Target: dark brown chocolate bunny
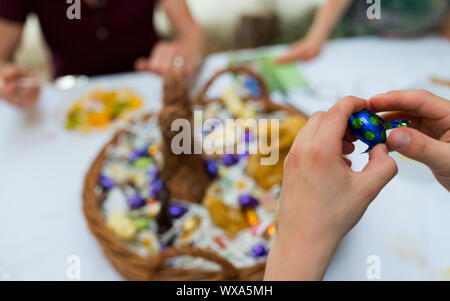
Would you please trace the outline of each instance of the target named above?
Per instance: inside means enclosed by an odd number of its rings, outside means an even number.
[[[195,141],[193,133],[192,120],[193,113],[191,101],[189,98],[186,86],[182,78],[172,74],[165,77],[164,82],[164,86],[163,107],[159,115],[159,124],[163,139],[162,151],[164,160],[164,167],[161,173],[161,176],[168,190],[171,197],[193,203],[201,203],[209,183],[209,177],[205,168],[203,156],[200,154],[194,154],[194,145]],[[182,131],[187,129],[180,128],[179,130],[172,131],[172,123],[180,118],[188,121],[191,125],[189,132],[191,134],[182,141],[189,143],[189,148],[184,148],[188,153],[175,154],[172,149],[172,142],[174,137]],[[181,143],[180,147],[184,146]]]

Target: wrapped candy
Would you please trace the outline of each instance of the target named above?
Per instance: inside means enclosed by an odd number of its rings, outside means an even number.
[[[188,210],[185,206],[181,205],[173,205],[169,207],[169,212],[171,216],[175,218],[179,218],[183,216]]]
[[[254,226],[258,224],[259,220],[259,219],[255,211],[253,210],[246,210],[245,213],[246,218],[248,223],[250,226]]]
[[[153,256],[157,255],[161,248],[160,244],[155,234],[148,230],[142,230],[138,235],[138,239],[141,245],[146,251],[149,256]]]
[[[140,158],[142,154],[142,152],[138,150],[133,150],[129,158],[129,160],[133,162]]]
[[[218,175],[218,169],[217,165],[215,161],[211,159],[207,159],[205,163],[208,174],[209,175],[211,179],[215,179]]]
[[[239,201],[242,208],[247,209],[249,208],[254,209],[259,206],[259,201],[255,198],[248,194],[244,194],[239,197]]]
[[[158,179],[159,180],[155,180],[152,184],[152,187],[150,191],[150,194],[152,198],[157,199],[158,197],[159,192],[160,192],[164,185],[162,181]]]
[[[260,98],[264,95],[262,95],[262,90],[257,80],[253,77],[246,77],[245,81],[245,85],[248,90],[249,90],[251,96],[256,98]]]
[[[255,117],[256,113],[256,112],[248,107],[245,103],[238,95],[234,89],[227,89],[224,93],[222,99],[224,103],[227,108],[231,113],[232,114],[238,118],[244,119],[245,120],[250,119]]]
[[[153,161],[150,158],[146,157],[142,157],[137,159],[134,161],[134,167],[142,169],[146,169],[153,165]]]
[[[231,166],[237,164],[239,162],[239,158],[232,154],[224,154],[222,157],[222,161],[224,165],[229,166]]]
[[[110,178],[104,175],[101,175],[99,179],[99,182],[101,186],[107,190],[113,189],[115,185],[113,180]]]
[[[272,237],[276,234],[276,229],[275,225],[272,224],[268,226],[263,235],[265,239],[269,240]]]
[[[147,203],[145,207],[145,211],[146,215],[150,218],[154,218],[155,217],[160,213],[161,209],[162,206],[160,202],[157,202],[153,200],[149,201],[147,201]]]
[[[137,230],[138,231],[142,230],[148,227],[149,224],[149,220],[145,218],[137,218],[132,221],[135,223]]]
[[[226,245],[223,238],[219,236],[215,236],[213,239],[213,240],[221,249],[225,249],[226,247]]]
[[[386,129],[391,129],[404,126],[408,126],[410,122],[406,120],[397,120],[386,122],[379,116],[372,112],[368,110],[364,110],[357,113],[351,115],[348,120],[349,127],[352,133],[356,135],[360,140],[369,146],[365,153],[369,152],[377,145],[382,143],[386,143]]]
[[[134,195],[127,199],[127,201],[131,208],[136,209],[141,207],[145,205],[145,201],[144,198],[143,198],[138,195]]]
[[[235,234],[244,229],[248,228],[248,224],[244,215],[241,210],[226,205],[220,200],[210,197],[206,197],[204,204],[208,210],[210,214],[211,219],[213,223],[227,232],[231,234]]]
[[[147,172],[148,175],[154,178],[155,177],[156,177],[158,173],[158,168],[156,166],[153,166],[149,167],[149,168]]]
[[[159,150],[158,146],[154,145],[151,145],[148,149],[148,154],[152,155],[152,156],[156,154]]]
[[[191,232],[197,229],[201,223],[201,218],[198,216],[191,216],[183,221],[182,227],[183,231],[187,232]]]
[[[258,244],[252,248],[252,252],[255,257],[258,257],[267,256],[268,253],[264,246],[262,244]]]
[[[123,213],[119,213],[115,212],[110,214],[107,219],[107,225],[120,239],[127,240],[131,240],[135,238],[137,231],[136,225],[127,215]]]
[[[201,218],[198,216],[192,216],[185,219],[181,227],[183,231],[183,233],[181,237],[181,239],[184,243],[191,242],[192,235],[199,226],[200,226],[201,222]]]

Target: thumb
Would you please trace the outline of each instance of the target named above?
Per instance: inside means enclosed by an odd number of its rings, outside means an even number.
[[[387,141],[389,148],[398,152],[410,158],[423,163],[432,169],[437,170],[447,169],[450,168],[450,145],[446,143],[436,140],[412,128],[401,128],[392,132]]]
[[[369,154],[369,162],[358,176],[358,180],[360,184],[361,189],[365,190],[361,192],[370,196],[370,202],[378,194],[397,173],[398,169],[395,161],[389,156],[386,145],[382,144],[378,144]]]

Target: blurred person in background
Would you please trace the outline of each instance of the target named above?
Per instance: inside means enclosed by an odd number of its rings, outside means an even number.
[[[330,35],[342,36],[378,34],[393,37],[412,37],[422,35],[436,30],[440,32],[442,36],[450,40],[450,13],[448,0],[384,0],[380,2],[381,19],[369,19],[367,15],[368,10],[373,4],[369,4],[365,1],[341,0],[328,0],[318,9],[313,23],[306,36],[291,46],[286,53],[277,59],[279,63],[287,63],[299,60],[308,61],[319,55],[323,46]]]
[[[116,0],[80,0],[80,19],[72,19],[68,17],[68,11],[73,4],[64,1],[20,0],[0,0],[0,98],[20,108],[29,108],[37,101],[40,90],[39,80],[34,80],[32,76],[11,62],[21,40],[24,24],[29,13],[35,13],[39,18],[43,34],[52,54],[53,74],[55,78],[66,75],[86,75],[91,76],[131,71],[147,71],[163,74],[175,69],[188,77],[192,76],[201,60],[204,44],[204,34],[192,17],[185,0],[140,0],[136,1]],[[173,41],[160,41],[154,27],[153,20],[154,9],[159,2],[169,17],[176,35]]]

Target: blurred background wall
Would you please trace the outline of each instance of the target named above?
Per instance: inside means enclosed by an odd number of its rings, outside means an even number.
[[[274,43],[288,43],[300,37],[306,30],[312,18],[314,10],[323,0],[187,0],[194,17],[205,30],[208,38],[210,52],[239,48],[254,47]],[[48,53],[40,31],[38,19],[34,16],[30,16],[27,21],[20,49],[16,55],[17,63],[31,72],[43,78],[48,78],[49,74]],[[163,11],[158,9],[155,14],[155,22],[159,33],[164,37],[171,37],[171,29]]]

